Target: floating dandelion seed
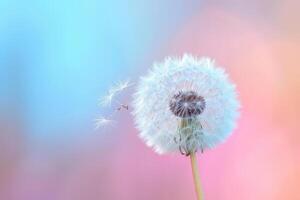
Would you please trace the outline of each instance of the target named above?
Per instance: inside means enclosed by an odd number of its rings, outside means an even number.
[[[100,99],[100,105],[103,106],[111,106],[112,102],[115,102],[117,105],[118,106],[110,116],[111,117],[107,118],[101,117],[95,120],[95,129],[97,129],[104,126],[111,125],[111,124],[116,121],[110,120],[117,111],[126,110],[128,111],[129,110],[129,106],[127,104],[121,103],[117,100],[115,98],[117,95],[129,87],[133,85],[134,84],[129,81],[131,80],[125,80],[114,85],[110,88],[107,95]]]
[[[112,124],[114,121],[110,119],[104,117],[100,117],[96,119],[95,120],[95,129],[99,129],[101,127],[107,126]]]
[[[133,83],[131,83],[129,79],[127,80],[123,81],[125,82],[120,82],[116,85],[115,90],[119,91],[123,91],[125,89],[133,85]]]
[[[168,58],[162,63],[155,64],[149,72],[147,76],[141,78],[140,82],[134,95],[133,110],[136,125],[140,132],[140,137],[145,141],[148,146],[153,147],[155,151],[161,154],[173,152],[179,152],[191,158],[192,167],[198,199],[202,199],[202,194],[198,172],[195,153],[199,150],[202,152],[206,149],[212,148],[227,139],[235,126],[235,122],[238,116],[239,103],[237,97],[234,85],[229,81],[226,73],[221,68],[217,68],[212,60],[208,58],[197,58],[190,55],[184,55],[183,58]]]
[[[129,87],[133,85],[130,81],[131,80],[125,80],[127,81],[120,82],[116,84],[110,88],[107,95],[100,99],[100,105],[103,106],[110,106],[112,104],[113,100],[117,94],[121,92]]]
[[[99,104],[102,106],[107,106],[111,105],[111,103],[115,95],[116,94],[109,91],[107,95],[102,98],[101,99]]]

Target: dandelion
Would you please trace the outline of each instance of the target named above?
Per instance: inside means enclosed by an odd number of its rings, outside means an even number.
[[[196,152],[212,148],[226,140],[233,131],[238,114],[239,104],[234,86],[229,80],[224,70],[215,66],[214,62],[208,58],[197,58],[190,55],[185,55],[181,58],[167,58],[164,62],[155,64],[149,72],[147,76],[141,78],[135,94],[134,93],[133,112],[136,125],[140,132],[140,136],[144,141],[158,153],[162,154],[174,152],[179,152],[191,158],[192,169],[194,177],[196,191],[198,199],[202,199],[203,196],[200,185],[200,181],[197,169]]]
[[[114,122],[113,120],[100,116],[102,117],[100,117],[96,119],[95,120],[95,129],[99,129],[100,127],[104,127],[112,124]]]

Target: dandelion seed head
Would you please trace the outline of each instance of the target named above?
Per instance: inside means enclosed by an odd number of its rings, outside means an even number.
[[[192,91],[184,92],[179,91],[178,93],[174,95],[169,104],[170,109],[176,116],[181,117],[183,118],[196,116],[202,113],[205,107],[205,101],[203,97],[202,96],[198,96],[195,92]]]
[[[186,153],[192,151],[203,150],[212,148],[226,140],[230,135],[234,129],[236,120],[238,116],[239,104],[235,88],[222,68],[217,67],[211,59],[207,58],[199,58],[189,55],[185,55],[181,58],[177,58],[171,57],[167,58],[161,63],[156,63],[149,71],[147,75],[141,78],[134,95],[133,112],[135,123],[140,132],[140,137],[145,141],[148,146],[152,147],[159,153],[179,152],[182,151]],[[180,127],[182,120],[187,120],[184,127]]]

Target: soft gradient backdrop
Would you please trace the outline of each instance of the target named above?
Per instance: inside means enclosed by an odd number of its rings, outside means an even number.
[[[220,66],[224,66],[237,86],[242,104],[241,117],[233,136],[225,143],[216,148],[198,156],[206,200],[300,200],[300,130],[299,126],[300,100],[300,23],[300,1],[294,0],[277,1],[271,0],[211,0],[207,1],[153,0],[144,1],[136,0],[123,1],[69,0],[34,1],[2,0],[0,4],[0,200],[9,200],[180,200],[195,199],[189,159],[180,155],[158,156],[138,138],[129,112],[120,112],[117,116],[118,123],[111,128],[94,131],[93,120],[101,114],[108,114],[110,110],[98,108],[98,100],[114,82],[128,78],[135,80],[147,70],[154,61],[159,61],[168,55],[181,55],[186,52],[201,56],[212,56]],[[122,98],[122,102],[129,103],[132,88]]]

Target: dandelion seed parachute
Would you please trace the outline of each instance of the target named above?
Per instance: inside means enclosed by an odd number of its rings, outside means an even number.
[[[152,147],[159,153],[181,152],[181,147],[185,148],[186,154],[190,151],[204,150],[214,147],[228,138],[235,126],[235,122],[238,116],[239,102],[238,103],[235,87],[229,80],[224,70],[215,66],[214,62],[208,58],[198,58],[191,55],[185,55],[181,58],[177,58],[171,57],[167,58],[161,63],[156,63],[152,68],[147,75],[141,78],[134,95],[133,108],[133,114],[135,119],[135,123],[140,132],[140,137],[145,141],[148,146]],[[183,129],[179,129],[179,125],[184,120],[188,120],[193,121]],[[185,133],[188,128],[188,134]]]
[[[123,81],[116,84],[110,88],[107,95],[101,98],[99,103],[100,105],[105,107],[106,106],[110,106],[115,96],[119,93],[123,91],[129,87],[133,85],[130,81],[129,79],[124,81]]]

